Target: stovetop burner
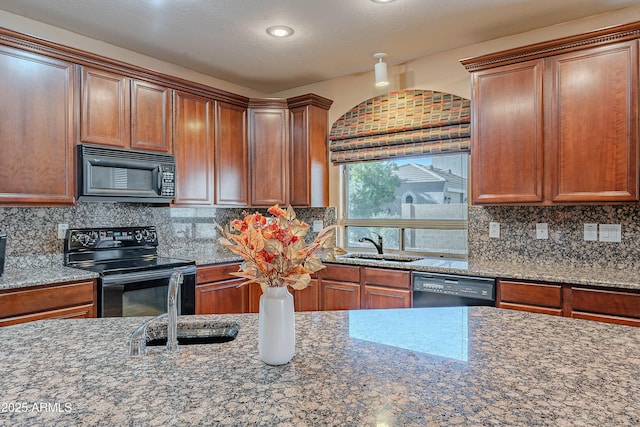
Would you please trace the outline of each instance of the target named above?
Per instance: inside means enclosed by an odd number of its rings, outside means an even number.
[[[163,257],[158,257],[157,252],[158,240],[155,227],[151,226],[138,227],[96,228],[71,229],[67,230],[64,252],[64,263],[68,266],[97,272],[103,275],[109,275],[145,271],[177,268],[191,265],[195,265],[195,261]]]

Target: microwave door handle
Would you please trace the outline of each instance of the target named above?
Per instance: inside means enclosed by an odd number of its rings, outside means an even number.
[[[159,166],[158,169],[157,180],[158,178],[158,194],[162,195],[163,179],[163,170],[162,166]]]

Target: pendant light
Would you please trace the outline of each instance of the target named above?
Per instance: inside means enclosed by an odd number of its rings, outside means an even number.
[[[375,86],[385,86],[389,84],[388,77],[387,68],[387,64],[382,59],[388,55],[385,53],[377,53],[372,56],[380,61],[376,63],[374,68],[375,74]]]

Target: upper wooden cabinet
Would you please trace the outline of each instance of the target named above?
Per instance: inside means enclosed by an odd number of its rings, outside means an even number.
[[[168,88],[148,82],[132,79],[126,76],[105,71],[84,67],[82,73],[81,124],[80,138],[82,142],[125,148],[166,152],[172,152],[171,92]]]
[[[286,205],[288,201],[289,166],[290,162],[289,155],[288,108],[285,100],[251,100],[249,108],[249,118],[250,200],[251,206],[270,206],[275,204]]]
[[[176,164],[176,195],[173,203],[181,205],[212,205],[214,201],[214,178],[213,111],[213,101],[196,95],[174,91],[174,149]]]
[[[638,86],[638,41],[630,41],[552,57],[547,60],[546,78],[548,82],[546,100],[548,132],[547,136],[548,148],[547,174],[548,196],[551,202],[632,202],[638,200],[637,118]]]
[[[74,181],[75,169],[73,162],[74,132],[73,97],[74,67],[71,63],[0,45],[0,94],[0,202],[11,205],[72,205],[75,201]]]
[[[534,60],[519,64],[509,65],[473,73],[472,142],[472,187],[473,203],[542,203],[543,197],[543,60]]]
[[[287,99],[290,112],[290,170],[289,203],[295,206],[325,207],[329,205],[329,167],[327,142],[328,138],[328,111],[333,101],[314,95],[310,94]]]
[[[473,92],[472,107],[472,199],[474,204],[532,204],[543,205],[599,203],[629,203],[638,201],[638,46],[637,33],[629,26],[623,26],[461,61],[472,73]]]
[[[215,109],[215,148],[214,165],[216,190],[215,203],[221,205],[229,205],[248,206],[248,178],[249,174],[248,165],[247,114],[247,108],[223,102],[216,102]]]

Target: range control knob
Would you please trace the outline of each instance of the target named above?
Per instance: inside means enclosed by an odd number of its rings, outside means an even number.
[[[140,230],[135,230],[135,240],[139,242],[142,240],[142,234]]]

